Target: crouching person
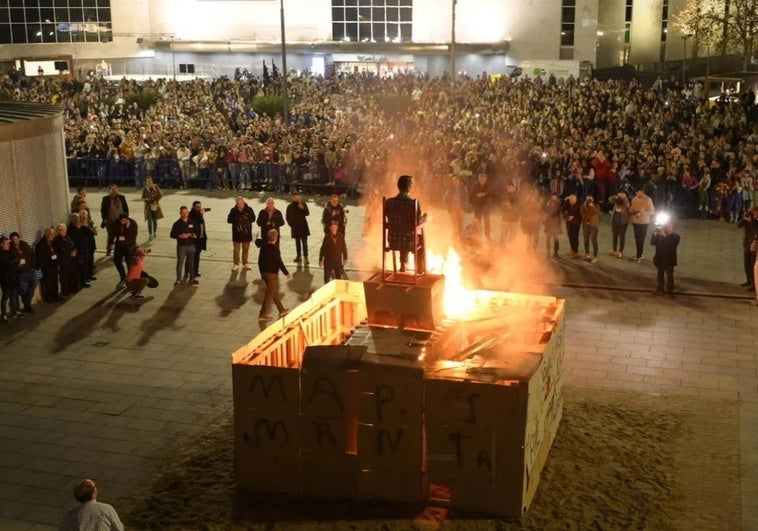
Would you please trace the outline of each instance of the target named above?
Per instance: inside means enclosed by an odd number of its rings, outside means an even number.
[[[129,266],[125,282],[127,288],[131,293],[132,299],[142,299],[145,297],[141,293],[145,288],[149,286],[153,283],[158,283],[144,271],[144,263],[146,256],[150,251],[150,249],[144,249],[140,246],[136,246],[133,253],[133,259]]]

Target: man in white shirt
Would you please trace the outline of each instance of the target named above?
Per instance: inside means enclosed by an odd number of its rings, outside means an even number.
[[[85,479],[73,488],[74,496],[80,504],[66,511],[59,525],[59,531],[123,531],[124,527],[116,511],[111,505],[96,501],[97,493],[97,488],[93,480]]]

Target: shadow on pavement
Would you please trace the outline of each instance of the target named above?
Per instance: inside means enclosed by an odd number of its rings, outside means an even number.
[[[160,306],[152,316],[142,321],[140,327],[143,332],[137,343],[140,347],[149,343],[150,339],[159,331],[165,329],[180,330],[184,327],[175,327],[174,323],[193,297],[197,292],[196,287],[184,284],[172,289],[164,303]]]

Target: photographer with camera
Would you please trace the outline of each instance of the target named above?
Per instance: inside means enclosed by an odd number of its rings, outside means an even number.
[[[611,217],[612,241],[612,250],[608,254],[618,258],[622,258],[625,245],[625,237],[629,222],[629,214],[630,204],[625,192],[619,192],[608,199],[612,203]]]
[[[666,278],[665,290],[671,296],[673,296],[674,282],[674,267],[677,266],[677,248],[680,241],[680,237],[675,231],[675,226],[673,221],[665,220],[660,226],[656,226],[651,238],[651,244],[657,248],[653,260],[653,262],[657,269],[657,287],[656,291],[659,293],[664,293],[664,275]]]
[[[143,299],[144,297],[141,293],[150,283],[151,277],[144,272],[144,262],[147,254],[151,253],[151,249],[144,249],[140,246],[136,246],[133,252],[133,257],[128,269],[125,283],[127,288],[130,292],[133,299]]]
[[[598,262],[598,235],[600,220],[600,208],[596,205],[593,196],[587,196],[580,210],[581,215],[584,244],[584,249],[585,253],[583,259],[593,264]],[[591,241],[593,254],[588,254]]]

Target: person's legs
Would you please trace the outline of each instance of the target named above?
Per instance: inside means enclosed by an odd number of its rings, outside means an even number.
[[[611,223],[612,235],[612,249],[613,253],[617,252],[619,240],[620,240],[620,225],[616,223]]]
[[[193,264],[195,276],[200,276],[199,264],[200,262],[200,255],[203,249],[197,248],[196,247],[193,262]]]
[[[240,253],[242,245],[242,242],[233,242],[233,263],[236,267],[240,264]]]
[[[148,278],[139,278],[127,281],[126,284],[127,289],[134,295],[138,295],[144,290],[148,283]]]
[[[242,262],[245,266],[249,265],[249,253],[250,243],[252,242],[243,242],[242,245]]]
[[[755,259],[755,252],[751,252],[747,247],[743,252],[743,262],[744,270],[746,278],[746,282],[748,286],[754,286],[753,266]]]
[[[264,297],[260,312],[259,317],[266,317],[268,308],[274,299],[274,281],[278,274],[270,273],[262,273],[262,278],[266,286]]]
[[[32,299],[37,285],[37,278],[34,271],[19,273],[19,281],[18,285],[19,289],[19,293],[24,310],[27,311],[31,310]]]
[[[664,290],[664,268],[659,266],[658,268],[657,266],[657,291],[659,292],[663,292]]]
[[[648,225],[646,224],[633,224],[634,234],[636,246],[636,258],[639,259],[643,256],[643,251],[645,238],[647,233]]]
[[[618,251],[619,255],[623,255],[624,250],[625,246],[625,238],[628,226],[628,224],[621,224],[619,227],[619,244]]]
[[[590,230],[590,237],[592,246],[593,254],[595,258],[598,256],[598,228],[593,226]]]
[[[176,253],[177,257],[176,268],[176,281],[179,282],[182,280],[183,273],[185,268],[185,263],[187,256],[187,245],[177,245]]]
[[[282,303],[279,291],[280,291],[279,286],[279,278],[278,273],[273,275],[272,283],[273,285],[273,293],[272,295],[273,301],[277,308],[280,314],[281,314],[287,310]]]
[[[294,260],[299,261],[301,258],[301,240],[303,240],[299,237],[295,237],[296,255],[296,259]]]
[[[120,246],[116,246],[114,250],[114,263],[117,270],[119,274],[120,282],[124,280],[126,276],[126,271],[124,267],[123,262],[126,257],[126,250]]]
[[[669,295],[673,295],[674,291],[674,267],[665,267],[666,283],[666,290]]]
[[[591,229],[585,225],[582,228],[583,238],[584,252],[585,256],[589,256],[589,251],[590,231]]]
[[[185,245],[185,249],[187,276],[190,280],[194,280],[196,276],[196,271],[194,266],[195,260],[195,245]],[[197,283],[197,281],[194,282]]]

